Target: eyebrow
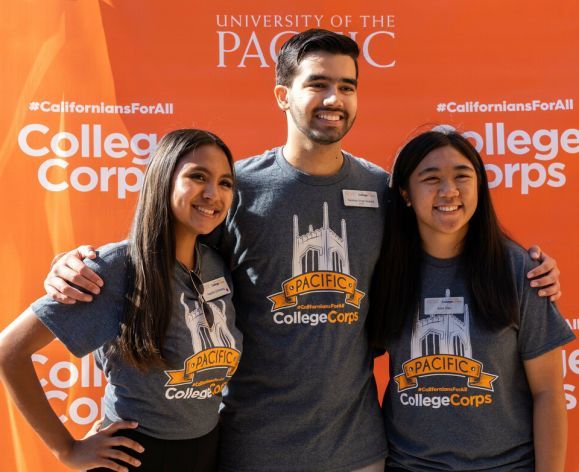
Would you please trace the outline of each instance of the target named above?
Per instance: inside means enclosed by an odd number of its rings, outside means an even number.
[[[470,166],[461,164],[454,167],[453,170],[469,171],[475,173],[476,173],[475,169],[474,169]],[[418,173],[419,176],[428,173],[433,172],[440,171],[439,167],[432,166],[424,169]]]
[[[186,168],[187,173],[188,172],[193,172],[200,171],[204,172],[208,174],[212,173],[206,168],[202,166],[197,165],[193,163],[187,163],[190,165],[187,167],[195,166],[191,168]],[[226,178],[233,179],[233,175],[230,173],[229,173],[219,176],[219,178]]]
[[[342,77],[335,80],[327,76],[319,74],[314,74],[312,75],[311,75],[306,78],[306,82],[318,81],[319,80],[324,80],[332,82],[340,82],[349,84],[357,87],[358,83],[357,79]]]

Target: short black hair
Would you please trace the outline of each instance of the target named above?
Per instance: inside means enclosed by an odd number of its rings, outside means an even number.
[[[306,55],[315,52],[324,52],[349,56],[354,60],[356,71],[356,79],[358,76],[358,65],[357,61],[359,54],[359,48],[355,41],[347,36],[323,29],[310,29],[297,34],[284,43],[280,51],[276,68],[276,84],[286,86],[290,86],[296,74],[297,68]]]

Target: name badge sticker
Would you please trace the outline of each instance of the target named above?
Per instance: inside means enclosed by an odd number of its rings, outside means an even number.
[[[456,314],[464,314],[464,297],[445,297],[443,298],[424,298],[425,306],[425,315],[431,315]]]
[[[203,284],[204,290],[203,297],[205,301],[210,301],[231,293],[231,291],[224,277],[220,277],[210,281]]]
[[[379,208],[378,197],[377,192],[373,191],[351,190],[343,189],[342,191],[345,206],[356,207]]]

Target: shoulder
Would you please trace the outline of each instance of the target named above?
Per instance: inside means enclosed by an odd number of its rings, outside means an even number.
[[[234,165],[237,178],[245,178],[257,172],[268,168],[275,164],[276,151],[278,148],[267,150],[262,154],[236,161]]]
[[[100,272],[106,272],[116,270],[125,267],[128,250],[128,241],[124,241],[111,243],[99,247],[96,251],[97,257],[94,259],[85,259],[84,261],[87,266],[94,270]]]
[[[109,261],[115,260],[126,256],[128,249],[129,244],[127,240],[124,241],[109,243],[105,245],[101,246],[96,250],[98,259]]]
[[[370,179],[375,179],[379,181],[383,182],[384,185],[388,185],[390,177],[389,173],[381,167],[363,158],[355,156],[345,151],[344,153],[350,160],[352,167],[353,171],[357,173]]]
[[[531,269],[539,265],[537,261],[532,260],[527,250],[517,243],[509,239],[505,239],[505,244],[506,252],[514,272],[516,275],[521,274],[525,275]]]
[[[242,203],[244,196],[251,195],[252,197],[259,194],[264,190],[274,188],[284,179],[282,170],[277,159],[277,155],[281,148],[277,147],[266,151],[263,154],[244,159],[235,163],[236,182],[235,187],[236,189],[234,202],[232,206],[234,211],[240,205],[245,205],[245,202]]]

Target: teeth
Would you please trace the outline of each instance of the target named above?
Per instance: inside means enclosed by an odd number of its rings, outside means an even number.
[[[456,205],[454,206],[440,206],[436,207],[439,211],[448,212],[450,212],[458,210],[459,207]]]
[[[194,206],[194,208],[203,214],[207,215],[208,216],[213,216],[216,212],[216,210],[212,209],[205,208],[197,206]]]
[[[338,114],[325,113],[321,113],[316,116],[319,118],[330,121],[339,121],[341,118],[342,117]]]

